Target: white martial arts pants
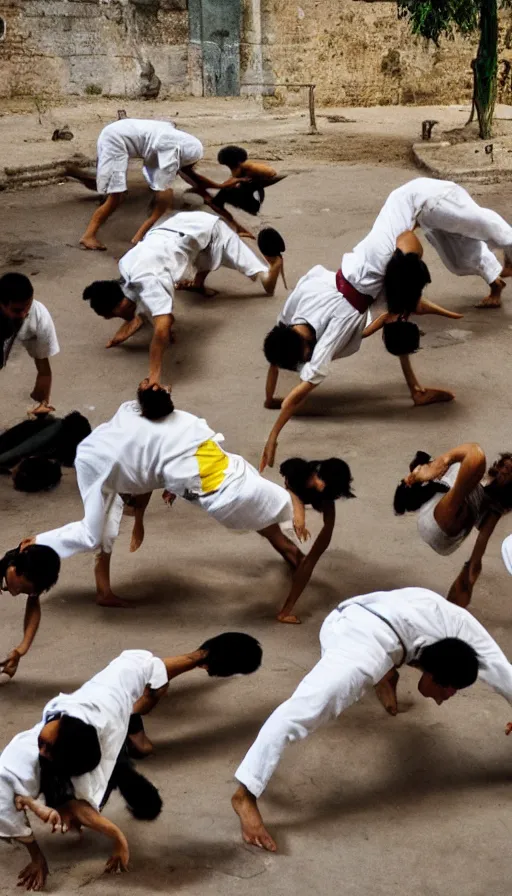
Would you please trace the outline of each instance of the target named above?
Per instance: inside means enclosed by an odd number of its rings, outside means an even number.
[[[207,247],[196,257],[195,266],[197,271],[213,271],[222,266],[233,269],[250,278],[254,277],[259,273],[268,273],[268,265],[258,257],[224,221],[218,220],[212,232],[212,237]]]
[[[512,227],[498,214],[492,210],[480,207],[462,187],[456,185],[450,192],[431,205],[427,202],[419,216],[418,221],[427,239],[434,247],[448,269],[457,275],[479,275],[489,284],[493,283],[501,273],[502,265],[488,246],[505,249],[505,261],[512,261]]]
[[[324,722],[339,715],[362,696],[367,688],[378,683],[394,664],[394,658],[401,650],[397,637],[388,625],[363,607],[353,604],[334,611],[325,619],[320,632],[321,659],[302,681],[289,700],[279,706],[265,723],[235,774],[236,779],[241,783],[257,798],[262,794],[277,766],[286,745],[306,737]]]

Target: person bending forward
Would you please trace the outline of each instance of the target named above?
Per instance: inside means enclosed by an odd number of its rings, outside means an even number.
[[[144,650],[126,650],[74,693],[57,695],[44,709],[42,720],[31,729],[18,734],[5,748],[0,757],[0,836],[24,844],[30,856],[30,863],[20,872],[18,885],[30,890],[43,890],[48,872],[46,860],[32,832],[25,810],[30,809],[40,818],[63,832],[84,826],[103,834],[113,841],[114,848],[105,868],[107,872],[128,871],[129,849],[126,837],[117,825],[102,816],[101,811],[113,789],[119,789],[134,816],[141,820],[153,820],[161,812],[162,802],[155,787],[133,769],[127,758],[125,740],[138,742],[138,735],[130,736],[131,720],[149,712],[167,691],[169,681],[182,673],[198,668],[206,670],[209,675],[223,677],[254,672],[261,663],[262,649],[255,639],[242,633],[226,633],[209,640],[188,654],[161,659]],[[40,794],[44,795],[46,806],[37,800]]]
[[[341,603],[325,620],[320,631],[321,659],[299,685],[291,698],[277,708],[265,723],[235,774],[239,786],[233,797],[233,806],[240,819],[244,842],[275,852],[276,844],[264,825],[257,802],[265,790],[288,744],[305,738],[323,723],[337,716],[362,697],[367,689],[374,686],[404,663],[418,668],[420,672],[418,690],[422,696],[432,698],[439,705],[480,678],[512,704],[512,666],[491,636],[468,611],[451,603],[432,591],[422,588],[406,588],[387,592],[377,592],[352,598]],[[506,729],[507,735],[512,729],[510,723]]]
[[[163,355],[170,342],[174,318],[173,309],[175,289],[189,289],[206,293],[205,281],[208,274],[222,266],[236,270],[252,280],[259,279],[266,293],[273,296],[278,276],[282,269],[282,259],[278,257],[262,261],[225,223],[207,212],[180,212],[151,229],[143,240],[119,260],[121,280],[95,281],[85,288],[83,297],[97,314],[105,319],[120,318],[126,321],[107,344],[107,348],[119,345],[129,339],[149,318],[154,328],[150,349],[149,380],[151,384],[160,382]],[[192,281],[183,281],[188,266],[195,267],[197,273]]]
[[[293,502],[289,491],[265,479],[242,457],[223,451],[220,446],[223,436],[213,431],[205,420],[183,411],[175,411],[169,390],[149,384],[146,379],[139,387],[138,402],[125,402],[110,421],[100,426],[79,446],[75,465],[78,484],[84,506],[85,519],[36,536],[35,543],[52,547],[63,560],[79,552],[100,550],[96,563],[97,602],[104,606],[124,606],[125,602],[114,595],[110,585],[110,562],[113,543],[118,533],[123,509],[122,495],[135,496],[137,518],[131,549],[135,551],[143,539],[142,515],[154,489],[165,489],[164,497],[170,503],[178,496],[201,508],[227,528],[258,531],[298,574],[283,610],[288,614],[310,577],[314,566],[329,543],[335,519],[334,500],[341,496],[350,497],[351,471],[343,461],[336,459],[333,473],[328,461],[323,480],[314,464],[299,475],[305,500],[310,502],[316,492],[325,493],[325,505],[318,505],[324,514],[324,526],[306,559],[297,546],[281,531],[280,523],[290,523],[295,518],[299,536],[303,536],[304,520],[296,515],[300,497]],[[26,539],[22,544],[30,544],[34,539]]]
[[[100,228],[120,204],[122,196],[127,190],[127,171],[129,158],[140,158],[144,161],[143,174],[155,196],[154,209],[132,239],[132,243],[138,243],[157,220],[172,207],[173,197],[172,185],[180,171],[190,169],[203,155],[203,146],[197,138],[176,128],[171,122],[125,118],[107,125],[100,133],[97,145],[97,170],[95,179],[79,168],[70,164],[66,169],[67,176],[80,180],[85,186],[107,196],[106,200],[94,213],[80,241],[82,248],[92,250],[103,250],[107,247],[98,240],[97,234]]]
[[[280,413],[268,437],[260,463],[260,473],[268,466],[273,467],[279,434],[291,417],[301,408],[311,392],[323,383],[329,373],[331,362],[354,354],[361,348],[361,340],[383,326],[388,317],[387,313],[379,317],[373,324],[368,322],[368,310],[373,301],[372,297],[359,292],[344,278],[342,271],[334,272],[317,265],[301,278],[289,296],[274,328],[267,334],[264,344],[264,352],[269,365],[266,382],[264,407],[270,409],[280,409]],[[436,389],[427,389],[419,384],[412,370],[409,357],[410,347],[404,342],[404,348],[392,353],[400,354],[400,360],[405,377],[415,404],[422,405],[453,399],[452,393]],[[421,298],[421,289],[430,279],[427,268],[423,264],[422,278],[414,301],[407,313],[427,314],[434,313],[456,319],[461,317]],[[284,400],[275,397],[280,368],[299,372],[301,382],[293,388]]]

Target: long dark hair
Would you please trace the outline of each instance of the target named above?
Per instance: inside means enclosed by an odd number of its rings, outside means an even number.
[[[355,497],[351,489],[352,477],[350,469],[346,462],[338,458],[330,458],[326,460],[317,460],[307,461],[301,458],[295,457],[284,461],[280,467],[280,473],[285,478],[288,489],[294,493],[305,504],[310,505],[320,513],[326,503],[341,497],[350,498]],[[325,489],[321,492],[307,486],[308,479],[315,473],[325,482]]]
[[[445,493],[449,491],[449,486],[435,480],[423,483],[415,483],[409,487],[403,479],[395,490],[393,505],[395,514],[402,515],[406,512],[412,512],[416,511],[428,501],[437,493]],[[433,458],[426,452],[422,451],[418,451],[409,465],[410,473],[418,466],[429,464]]]

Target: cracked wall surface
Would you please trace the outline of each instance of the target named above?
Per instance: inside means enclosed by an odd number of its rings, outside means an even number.
[[[239,77],[232,77],[233,90],[251,93],[261,92],[259,84],[272,85],[282,82],[316,82],[319,103],[344,105],[456,103],[470,99],[472,86],[470,63],[475,54],[476,39],[443,40],[438,48],[411,36],[407,22],[398,20],[395,0],[242,0]],[[204,72],[209,49],[201,19],[201,10],[208,5],[225,9],[226,20],[240,0],[0,0],[0,13],[7,31],[0,41],[0,95],[95,94],[126,96],[142,96],[144,74],[150,62],[161,82],[160,96],[183,94],[205,95],[212,91]],[[512,94],[512,11],[503,11],[500,44],[500,100],[509,101]],[[277,89],[278,98],[304,103],[303,94],[287,89]]]
[[[152,63],[162,82],[162,94],[188,93],[188,16],[186,0],[0,0],[0,14],[6,25],[5,37],[0,43],[0,95],[9,96],[32,94],[95,94],[129,96],[140,96],[148,61]]]

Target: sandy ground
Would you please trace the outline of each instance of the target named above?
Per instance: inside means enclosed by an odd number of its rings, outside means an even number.
[[[115,590],[134,601],[133,610],[102,610],[94,604],[91,556],[78,556],[65,563],[58,586],[43,601],[43,621],[35,646],[0,696],[4,708],[1,744],[39,719],[44,703],[61,690],[71,691],[125,648],[143,647],[163,656],[189,649],[222,630],[246,630],[262,640],[265,664],[253,677],[216,683],[199,670],[177,681],[146,725],[158,751],[142,768],[161,790],[166,810],[155,824],[133,822],[116,796],[107,813],[125,829],[132,847],[132,871],[122,879],[101,877],[109,845],[88,833],[82,843],[40,833],[51,868],[49,892],[102,894],[156,892],[233,896],[313,894],[341,889],[346,896],[371,892],[383,896],[509,893],[511,744],[503,734],[512,712],[499,696],[478,685],[441,708],[417,695],[417,673],[404,670],[400,693],[403,711],[395,720],[386,716],[371,693],[342,717],[287,752],[260,805],[280,848],[274,856],[243,846],[229,802],[235,769],[265,718],[289,694],[318,658],[318,632],[324,616],[343,598],[373,590],[421,584],[444,594],[469,553],[470,542],[451,558],[437,557],[417,538],[415,518],[394,518],[391,505],[394,488],[418,448],[436,453],[467,439],[480,441],[490,457],[510,447],[510,305],[485,314],[472,309],[484,291],[482,282],[449,276],[427,246],[433,279],[430,296],[466,314],[460,324],[426,319],[423,349],[413,362],[424,383],[454,388],[458,400],[450,405],[413,409],[396,360],[386,354],[378,337],[368,341],[357,356],[338,362],[305,413],[288,425],[279,442],[279,461],[297,452],[307,457],[341,455],[351,465],[357,499],[340,505],[334,539],[301,603],[303,626],[277,625],[273,616],[289,585],[284,564],[256,534],[232,534],[182,501],[167,511],[157,494],[148,508],[146,541],[138,554],[128,554],[129,519],[125,520],[112,565]],[[147,196],[139,180],[128,202],[105,230],[108,254],[84,254],[75,245],[95,202],[75,184],[0,196],[5,231],[0,248],[4,267],[27,272],[55,318],[63,351],[54,362],[54,399],[60,414],[77,408],[98,425],[130,397],[147,368],[147,330],[124,347],[106,352],[104,345],[116,326],[95,316],[81,299],[82,288],[93,279],[111,277],[146,208]],[[272,300],[232,272],[220,271],[210,279],[223,292],[213,301],[182,294],[177,298],[177,342],[165,364],[177,406],[202,415],[226,437],[226,445],[256,464],[275,413],[263,409],[265,364],[260,345],[286,295],[281,285]],[[286,269],[291,285],[316,262],[335,269],[342,253],[364,235],[388,192],[417,173],[404,165],[351,158],[349,166],[300,156],[293,159],[297,172],[269,192],[261,223],[273,222],[287,238]],[[25,496],[1,479],[3,549],[11,548],[23,537],[79,517],[82,511],[72,470],[53,494]],[[509,653],[512,648],[510,600],[512,585],[500,559],[501,538],[510,530],[505,521],[491,544],[472,610]],[[2,373],[1,425],[16,423],[29,405],[34,366],[19,350]],[[2,652],[17,644],[22,624],[23,600],[3,594]],[[12,893],[25,856],[20,849],[2,845],[1,893]],[[507,216],[512,190],[508,187],[475,187],[474,196]],[[399,132],[410,110],[391,110]],[[234,120],[224,131],[227,140],[238,133]],[[295,380],[288,374],[282,376],[283,390]],[[414,133],[424,111],[415,109]]]

